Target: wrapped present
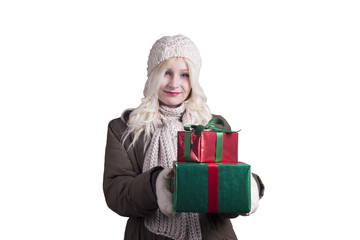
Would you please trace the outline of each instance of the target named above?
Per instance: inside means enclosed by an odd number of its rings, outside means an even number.
[[[173,207],[175,212],[193,212],[216,213],[249,213],[251,208],[250,177],[250,165],[243,163],[200,163],[174,162],[173,192]]]
[[[187,125],[184,127],[186,131],[178,131],[178,154],[177,161],[182,162],[238,162],[238,133],[235,131],[228,131],[222,128],[215,127],[215,124],[225,125],[222,120],[214,118],[205,126],[199,125]]]

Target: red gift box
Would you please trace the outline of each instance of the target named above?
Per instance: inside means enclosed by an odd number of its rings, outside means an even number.
[[[191,138],[190,145],[191,143],[190,156],[190,162],[198,162],[207,163],[216,162],[217,136],[217,132],[213,131],[203,131],[200,137],[194,134],[196,133],[191,131]],[[222,132],[223,136],[221,162],[238,162],[238,133],[234,132],[230,133]],[[185,131],[178,131],[178,156],[177,161],[182,162],[187,162],[185,159]]]

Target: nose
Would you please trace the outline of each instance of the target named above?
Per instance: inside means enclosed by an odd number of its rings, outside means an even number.
[[[172,75],[168,84],[169,87],[173,88],[177,88],[179,85],[179,77],[177,75],[173,75],[173,77]]]

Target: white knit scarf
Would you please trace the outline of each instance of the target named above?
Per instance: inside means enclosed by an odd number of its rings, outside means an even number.
[[[175,108],[171,108],[161,105],[159,109],[160,117],[158,121],[153,122],[151,127],[152,139],[145,156],[143,167],[144,172],[156,166],[161,166],[165,168],[173,168],[173,162],[177,160],[177,131],[183,130],[183,126],[187,124],[194,124],[191,114],[187,111],[185,111],[185,107],[183,103],[180,107]],[[193,240],[201,240],[201,235],[200,222],[198,213],[175,213],[170,216],[164,215],[158,208],[154,213],[145,218],[145,225],[148,229],[150,231],[158,235],[162,235],[177,240],[182,240],[186,239]]]

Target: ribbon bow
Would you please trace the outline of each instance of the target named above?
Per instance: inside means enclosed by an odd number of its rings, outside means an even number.
[[[241,130],[235,131],[230,131],[223,128],[220,128],[215,125],[218,124],[224,127],[225,127],[225,122],[220,119],[216,118],[212,118],[208,123],[206,126],[200,125],[185,125],[184,128],[185,131],[194,131],[195,135],[196,135],[199,137],[200,137],[203,130],[206,129],[210,129],[216,132],[222,132],[231,133],[238,132]]]
[[[215,131],[217,135],[216,147],[216,151],[215,162],[221,162],[222,157],[223,137],[223,132],[228,133],[233,133],[238,132],[241,130],[235,131],[230,131],[223,128],[220,128],[215,125],[218,124],[222,126],[223,127],[225,127],[225,122],[220,119],[216,118],[212,118],[208,123],[206,126],[200,125],[192,125],[192,124],[184,126],[185,134],[185,136],[184,157],[186,161],[192,161],[190,160],[191,148],[191,132],[194,131],[195,135],[199,137],[200,137],[202,132],[206,129],[209,129]]]

